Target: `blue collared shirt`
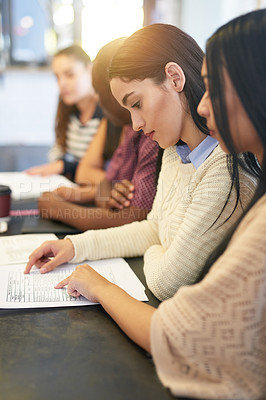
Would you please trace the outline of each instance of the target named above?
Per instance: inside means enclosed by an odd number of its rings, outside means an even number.
[[[190,152],[189,148],[186,144],[178,146],[176,146],[176,150],[181,159],[183,163],[188,163],[192,162],[196,169],[202,164],[211,153],[218,144],[218,141],[210,136],[207,136],[194,150]]]

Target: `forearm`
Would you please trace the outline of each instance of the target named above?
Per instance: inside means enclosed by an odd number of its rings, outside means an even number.
[[[106,208],[106,203],[108,200],[109,199],[112,187],[112,185],[110,181],[105,178],[97,185],[97,189],[95,195],[95,203],[97,207]]]
[[[150,352],[150,329],[152,316],[155,310],[154,308],[133,298],[117,286],[113,284],[109,284],[100,294],[99,299],[101,304],[106,311],[126,334],[128,337],[148,352]]]
[[[142,256],[149,247],[154,244],[160,242],[157,233],[152,230],[148,221],[144,220],[142,221],[136,221],[122,226],[105,229],[89,230],[80,234],[67,236],[73,243],[75,251],[75,255],[72,262],[79,263],[85,260],[94,260],[113,257],[133,257]]]
[[[96,168],[82,169],[78,166],[76,171],[75,178],[75,182],[79,184],[88,184],[86,183],[94,184],[98,185],[105,177],[105,172],[104,170],[100,168]]]
[[[55,219],[70,225],[82,231],[94,229],[103,229],[112,227],[116,227],[130,223],[137,220],[143,220],[148,212],[140,209],[136,210],[128,209],[124,209],[120,211],[114,211],[101,208],[85,207],[74,205],[70,203],[66,203],[60,207],[55,215]]]

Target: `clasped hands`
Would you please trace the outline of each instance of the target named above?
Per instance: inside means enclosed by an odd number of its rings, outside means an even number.
[[[89,202],[93,200],[93,188],[90,186],[82,186],[73,188],[67,187],[60,187],[52,192],[44,192],[38,200],[38,206],[42,218],[47,219],[57,219],[57,214],[61,204],[65,201],[80,204]],[[123,180],[120,182],[116,182],[108,193],[107,201],[102,202],[102,206],[108,209],[116,209],[121,210],[130,206],[134,193],[134,186],[129,180]]]

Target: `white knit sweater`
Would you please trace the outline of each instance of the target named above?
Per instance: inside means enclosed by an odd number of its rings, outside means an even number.
[[[235,190],[231,195],[229,201],[220,218],[216,221],[227,199],[231,183],[227,167],[226,155],[218,145],[201,166],[196,170],[193,164],[183,164],[176,151],[175,146],[165,150],[155,198],[152,209],[145,220],[118,227],[101,230],[88,231],[79,235],[69,236],[75,248],[75,256],[71,262],[80,262],[86,259],[92,260],[113,257],[132,257],[144,255],[144,270],[148,287],[161,301],[174,295],[179,287],[195,282],[207,257],[229,227],[239,216],[242,210],[240,204],[229,221],[222,224],[231,213],[235,205]],[[241,172],[240,177],[241,182],[242,204],[246,205],[254,192],[255,182]]]
[[[216,262],[203,280],[197,284],[181,288],[173,298],[163,302],[153,315],[151,329],[151,347],[153,357],[160,380],[176,396],[194,397],[206,400],[209,399],[266,400],[266,395],[266,235],[266,195],[256,204],[242,221],[234,235],[227,249]]]

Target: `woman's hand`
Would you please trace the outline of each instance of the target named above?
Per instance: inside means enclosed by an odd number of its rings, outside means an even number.
[[[40,197],[38,199],[38,207],[40,214],[41,218],[46,219],[52,219],[57,220],[58,218],[58,212],[61,211],[61,205],[65,200],[61,197],[57,195],[55,191],[53,192],[46,192],[42,193]]]
[[[56,290],[68,285],[67,291],[70,296],[77,297],[82,295],[92,302],[101,304],[106,311],[117,323],[120,327],[130,338],[147,351],[150,351],[150,329],[152,316],[156,309],[141,302],[132,297],[118,286],[108,281],[88,265],[78,265],[72,275],[62,281],[55,286]]]
[[[107,280],[99,274],[92,268],[89,265],[85,264],[77,266],[74,272],[70,276],[59,283],[54,287],[58,289],[65,287],[64,286],[68,285],[67,290],[68,294],[74,297],[78,297],[81,295],[87,298],[90,302],[101,303],[101,295],[102,291],[113,284]]]
[[[34,175],[47,176],[55,174],[63,174],[64,164],[62,160],[58,160],[56,161],[38,166],[25,170],[26,173],[30,175]]]
[[[24,272],[25,274],[29,273],[31,269],[34,265],[39,268],[41,273],[46,273],[53,270],[58,266],[69,261],[74,257],[75,253],[74,247],[70,239],[59,240],[45,241],[42,245],[32,252],[30,256]]]
[[[122,180],[121,182],[116,183],[111,191],[109,200],[107,202],[107,208],[111,209],[122,209],[130,206],[132,198],[134,197],[134,186],[130,181],[126,180]]]

